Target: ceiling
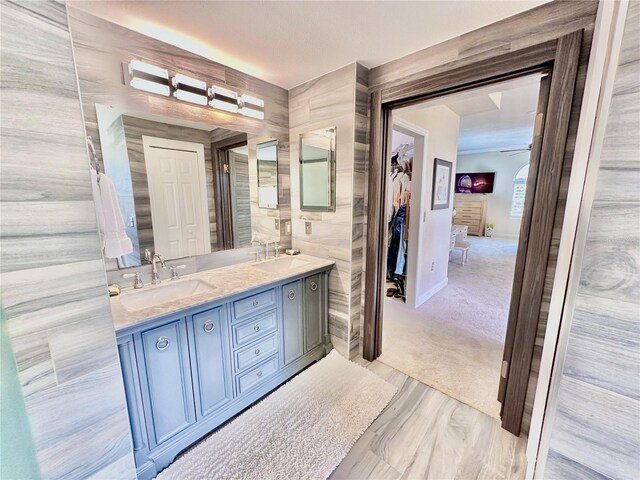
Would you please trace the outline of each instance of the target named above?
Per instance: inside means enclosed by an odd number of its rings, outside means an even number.
[[[549,0],[490,1],[486,0],[434,1],[154,1],[70,0],[66,3],[102,18],[200,55],[288,89],[356,61],[370,68],[457,36],[540,5]]]
[[[422,110],[444,105],[460,117],[460,124],[458,140],[458,154],[465,154],[518,149],[526,149],[532,142],[533,131],[541,74],[535,74],[529,76],[433,99],[401,110]]]

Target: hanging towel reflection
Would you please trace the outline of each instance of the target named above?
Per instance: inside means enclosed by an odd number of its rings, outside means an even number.
[[[102,173],[97,173],[93,168],[91,170],[93,193],[96,209],[97,219],[102,241],[102,245],[105,257],[110,258],[116,258],[133,252],[133,245],[125,230],[125,226],[120,209],[114,184],[109,177]]]

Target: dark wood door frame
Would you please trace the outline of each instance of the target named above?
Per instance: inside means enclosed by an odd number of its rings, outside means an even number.
[[[560,38],[520,50],[488,58],[479,57],[477,61],[461,66],[454,63],[444,67],[437,73],[403,84],[371,91],[371,110],[366,253],[365,302],[363,333],[363,357],[372,361],[381,354],[384,275],[384,250],[386,230],[383,217],[385,208],[387,148],[390,132],[390,116],[393,109],[420,103],[427,99],[519,77],[536,72],[547,72],[548,97],[542,106],[543,116],[531,155],[538,155],[532,166],[537,170],[528,184],[527,221],[522,224],[517,263],[520,280],[514,279],[514,284],[519,290],[510,312],[511,327],[505,348],[505,359],[509,366],[503,388],[502,427],[516,435],[520,434],[521,425],[548,260],[563,163],[569,135],[569,122],[572,106],[582,39],[582,29]]]
[[[234,248],[233,229],[233,218],[228,157],[229,150],[247,145],[247,134],[239,134],[224,139],[211,144],[214,191],[216,218],[216,227],[217,243],[219,248],[224,250]]]

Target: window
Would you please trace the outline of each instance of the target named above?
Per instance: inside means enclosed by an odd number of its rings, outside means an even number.
[[[522,217],[526,192],[526,186],[529,170],[529,163],[518,170],[515,175],[513,181],[513,192],[511,206],[511,216],[519,218]]]

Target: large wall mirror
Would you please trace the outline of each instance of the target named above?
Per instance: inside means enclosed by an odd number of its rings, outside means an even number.
[[[109,181],[114,187],[117,207],[121,214],[126,235],[131,242],[130,248],[126,239],[106,234],[104,241],[111,242],[107,257],[117,259],[119,268],[139,266],[150,253],[160,253],[166,260],[205,254],[226,249],[248,247],[255,238],[263,236],[258,227],[259,219],[252,218],[252,210],[257,211],[257,199],[269,200],[267,208],[277,208],[277,140],[258,145],[258,159],[250,162],[247,134],[203,124],[127,111],[107,105],[95,104],[102,158],[98,163],[100,191]],[[278,230],[269,232],[270,240],[280,240]],[[105,218],[107,231],[110,219]],[[101,210],[109,212],[104,204]],[[258,194],[263,187],[266,193]]]
[[[300,168],[300,205],[302,211],[335,211],[335,181],[336,131],[336,127],[330,127],[306,133],[300,135],[300,152],[299,156]]]
[[[257,159],[258,185],[258,204],[259,208],[274,209],[278,208],[278,164],[277,141],[272,141],[263,143],[257,145],[257,151],[256,155]]]

